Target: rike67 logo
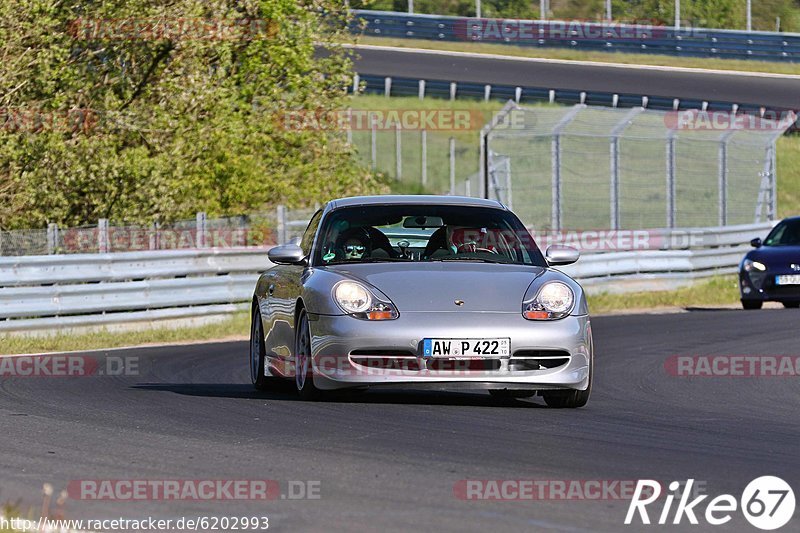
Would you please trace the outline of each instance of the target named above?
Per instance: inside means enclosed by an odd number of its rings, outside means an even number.
[[[794,493],[790,485],[780,478],[772,476],[762,476],[751,481],[745,488],[739,500],[729,494],[723,494],[715,497],[706,503],[704,513],[701,505],[708,495],[700,495],[690,500],[694,479],[688,479],[685,484],[677,481],[671,482],[660,512],[655,518],[657,524],[681,524],[684,517],[691,524],[695,525],[699,524],[698,516],[711,525],[716,526],[728,523],[739,508],[750,525],[762,530],[775,530],[787,524],[794,514],[796,502]],[[638,480],[624,523],[628,525],[639,521],[643,524],[651,524],[651,520],[647,507],[657,501],[662,495],[662,488],[660,482],[653,480]],[[678,502],[673,512],[672,507],[676,498]]]

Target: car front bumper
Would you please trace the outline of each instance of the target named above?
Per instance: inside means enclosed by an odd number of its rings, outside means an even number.
[[[352,387],[395,386],[423,387],[499,389],[531,390],[572,389],[585,390],[589,383],[589,368],[592,363],[592,340],[590,320],[586,314],[552,321],[530,321],[515,313],[448,312],[414,313],[406,312],[396,319],[384,321],[366,321],[347,316],[310,316],[314,384],[324,390]],[[422,341],[426,338],[474,339],[491,338],[510,338],[510,355],[506,357],[491,357],[464,359],[422,357]]]

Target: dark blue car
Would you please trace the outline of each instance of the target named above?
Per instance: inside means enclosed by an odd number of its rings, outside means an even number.
[[[744,309],[760,309],[765,301],[778,301],[788,308],[800,308],[800,216],[785,219],[776,225],[763,241],[758,237],[750,242],[755,249],[746,254],[740,265],[739,272],[741,303]]]

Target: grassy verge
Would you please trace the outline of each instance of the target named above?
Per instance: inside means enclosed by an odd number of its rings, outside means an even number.
[[[707,281],[696,283],[690,286],[674,290],[617,294],[601,293],[587,296],[591,314],[601,314],[615,311],[652,309],[697,306],[712,306],[736,304],[739,300],[736,275],[714,277]]]
[[[102,331],[89,333],[71,334],[59,333],[51,336],[41,337],[13,336],[0,336],[0,355],[23,353],[36,353],[89,350],[138,345],[186,342],[241,338],[249,335],[250,322],[249,313],[241,312],[233,315],[229,318],[219,322],[202,326],[171,329],[164,327],[139,331]]]
[[[779,219],[800,214],[800,133],[781,137],[778,141],[777,146],[778,212]]]
[[[678,57],[654,54],[638,54],[614,52],[600,52],[553,48],[539,48],[501,44],[495,44],[464,42],[448,42],[413,39],[383,38],[379,37],[364,36],[359,39],[359,43],[363,44],[410,48],[421,48],[437,50],[494,54],[511,56],[566,60],[589,61],[611,63],[708,69],[800,75],[800,64],[726,59]]]

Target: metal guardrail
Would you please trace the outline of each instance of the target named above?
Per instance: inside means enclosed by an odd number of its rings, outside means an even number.
[[[365,94],[387,94],[386,88],[390,87],[389,96],[425,96],[454,99],[458,98],[488,100],[493,100],[505,102],[511,100],[519,104],[549,103],[567,105],[582,104],[597,106],[628,108],[637,107],[668,111],[694,110],[730,112],[755,116],[773,116],[780,119],[787,112],[797,110],[777,107],[767,107],[751,103],[690,99],[683,99],[634,93],[616,93],[597,91],[586,91],[548,87],[520,86],[497,84],[487,84],[430,79],[399,77],[390,77],[387,84],[387,77],[360,73],[355,79],[356,83]],[[349,86],[347,91],[352,92],[353,87]]]
[[[8,332],[53,330],[89,326],[103,326],[169,319],[223,316],[246,308],[253,292],[258,273],[270,267],[265,248],[253,249],[217,249],[17,257],[0,259],[0,333]],[[562,268],[586,285],[603,289],[614,283],[635,280],[694,279],[700,277],[733,272],[748,247],[744,244],[754,237],[763,235],[772,227],[772,223],[748,226],[649,231],[663,249],[635,250],[585,254],[578,263]]]
[[[544,21],[502,20],[362,10],[354,10],[356,20],[352,23],[351,30],[373,36],[459,42],[474,41],[536,47],[554,47],[586,50],[660,54],[694,57],[709,57],[793,62],[800,61],[800,34],[767,32],[753,32],[696,28],[676,28],[665,26],[633,25],[598,22],[548,20]],[[359,19],[365,23],[365,29],[359,28]]]

